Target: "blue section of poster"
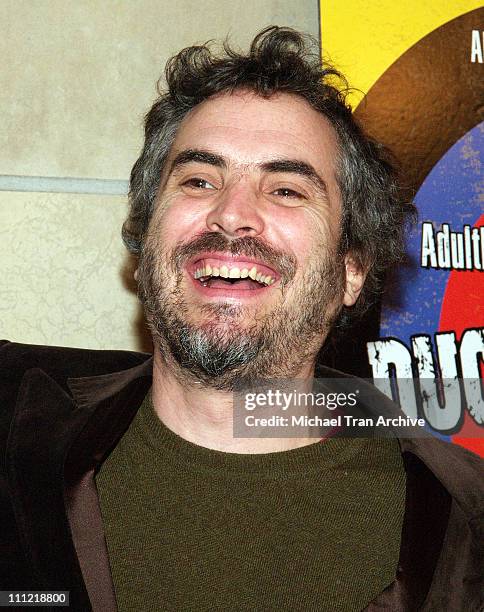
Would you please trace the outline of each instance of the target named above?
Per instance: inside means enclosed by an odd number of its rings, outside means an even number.
[[[380,337],[394,336],[409,345],[411,335],[427,333],[433,335],[439,328],[441,306],[450,272],[449,270],[421,267],[422,222],[432,221],[435,231],[440,230],[443,223],[449,224],[451,230],[462,232],[464,224],[473,226],[483,213],[484,186],[481,169],[484,146],[484,123],[480,123],[471,130],[450,148],[429,174],[416,195],[415,202],[419,212],[419,223],[408,236],[407,249],[410,256],[410,266],[402,268],[397,278],[390,279],[382,307]],[[465,299],[461,306],[465,309]]]

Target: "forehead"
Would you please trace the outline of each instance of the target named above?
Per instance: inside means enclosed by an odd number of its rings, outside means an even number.
[[[276,158],[296,159],[310,163],[328,179],[334,174],[337,149],[337,138],[333,128],[326,118],[311,107],[304,99],[292,94],[280,93],[267,98],[263,98],[251,92],[238,91],[218,95],[208,99],[195,107],[184,119],[178,131],[172,150],[177,152],[186,148],[205,148],[225,156],[232,162],[244,164],[255,164]]]

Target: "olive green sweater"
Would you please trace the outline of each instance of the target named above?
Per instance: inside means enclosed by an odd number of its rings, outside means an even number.
[[[292,450],[266,454],[234,454],[211,450],[188,442],[169,430],[155,415],[149,394],[131,425],[98,474],[97,483],[117,601],[121,612],[164,611],[282,611],[359,612],[394,579],[398,558],[405,497],[405,473],[396,441],[335,438]]]

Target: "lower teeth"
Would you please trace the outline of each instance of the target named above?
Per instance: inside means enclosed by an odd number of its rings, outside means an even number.
[[[267,285],[263,283],[259,283],[258,281],[254,281],[253,279],[231,279],[220,277],[219,276],[219,280],[225,281],[228,285],[235,285],[238,281],[243,280],[250,280],[254,283],[260,287],[266,287]],[[198,279],[201,284],[205,287],[209,286],[210,281],[213,280],[213,277],[209,277],[207,278],[200,278]]]

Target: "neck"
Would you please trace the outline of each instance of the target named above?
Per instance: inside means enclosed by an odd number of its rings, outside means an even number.
[[[162,422],[175,433],[184,439],[200,446],[226,452],[253,454],[284,451],[314,443],[318,441],[313,437],[285,438],[235,438],[233,434],[233,393],[209,388],[197,382],[183,384],[182,377],[175,375],[174,366],[162,358],[160,351],[155,348],[154,358],[152,395],[155,412]],[[303,365],[297,377],[310,390],[314,373],[314,361]]]

